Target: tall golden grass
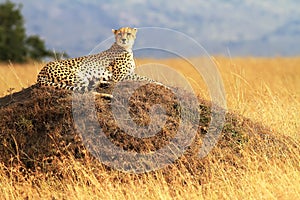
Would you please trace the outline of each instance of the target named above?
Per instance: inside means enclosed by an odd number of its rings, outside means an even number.
[[[3,96],[19,91],[23,88],[25,88],[35,83],[36,81],[37,75],[42,67],[43,67],[43,63],[32,63],[24,64],[0,63],[0,97]]]
[[[261,122],[265,125],[279,132],[299,137],[299,113],[300,87],[300,57],[284,58],[280,57],[276,58],[238,58],[212,57],[219,70],[225,87],[228,109],[239,113],[255,121]],[[182,60],[171,59],[158,62],[171,67],[181,72],[187,79],[198,93],[204,98],[209,99],[208,93],[204,82],[195,70],[188,66],[186,62]],[[137,61],[138,64],[155,63],[155,60],[146,59]]]
[[[76,175],[70,173],[70,179],[61,179],[57,177],[45,178],[46,174],[30,174],[22,181],[10,177],[4,166],[0,164],[0,199],[134,199],[241,199],[300,199],[300,176],[299,167],[295,167],[295,163],[300,164],[300,155],[296,153],[292,156],[288,156],[283,159],[279,159],[275,156],[271,159],[256,153],[251,149],[244,149],[243,153],[247,159],[243,160],[243,169],[232,169],[226,166],[226,162],[209,165],[210,177],[203,177],[203,184],[195,183],[190,175],[181,172],[177,172],[171,185],[166,181],[161,173],[138,175],[128,175],[112,171],[104,171],[96,177],[90,168],[81,166],[76,160],[71,160],[73,171]],[[228,107],[232,111],[247,117],[256,122],[260,122],[271,129],[276,136],[281,137],[289,136],[295,140],[298,148],[300,143],[299,137],[300,129],[300,57],[284,58],[236,58],[214,57],[213,59],[219,70],[224,82]],[[40,63],[33,63],[24,65],[10,64],[0,64],[0,96],[4,96],[33,84],[39,70],[44,65]],[[205,85],[193,71],[186,70],[185,64],[178,60],[160,60],[159,62],[175,68],[185,75],[199,94],[209,100]],[[153,60],[143,59],[136,61],[138,65],[149,62],[157,62]],[[293,144],[285,144],[288,146]]]

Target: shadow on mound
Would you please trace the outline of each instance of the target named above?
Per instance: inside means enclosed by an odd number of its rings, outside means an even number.
[[[70,160],[101,170],[114,170],[98,162],[83,144],[82,139],[75,127],[72,112],[72,94],[68,91],[60,91],[49,88],[40,88],[33,86],[22,91],[0,99],[0,162],[7,168],[18,168],[18,170],[56,174],[62,177],[66,176],[66,166]],[[209,166],[215,163],[224,163],[228,167],[241,168],[245,167],[245,156],[249,156],[251,151],[254,155],[263,155],[270,158],[276,157],[280,159],[292,152],[291,145],[287,146],[286,143],[293,144],[294,142],[288,138],[278,138],[272,134],[270,130],[260,125],[242,117],[231,113],[226,113],[226,122],[222,130],[222,134],[217,144],[207,157],[199,159],[198,155],[202,139],[205,135],[211,118],[210,104],[203,100],[199,99],[200,120],[196,127],[197,133],[192,143],[181,157],[172,164],[160,171],[165,174],[169,182],[174,178],[174,170],[185,171],[194,175],[201,176],[209,171]],[[96,98],[95,109],[97,113],[97,120],[104,132],[106,137],[114,144],[124,150],[139,153],[147,153],[155,151],[165,146],[175,136],[180,122],[178,104],[177,100],[171,92],[157,85],[147,84],[145,89],[133,94],[129,101],[130,109],[130,115],[137,125],[145,126],[152,120],[149,112],[153,104],[163,104],[167,117],[165,125],[155,136],[144,138],[136,138],[128,134],[119,128],[111,112],[111,100]],[[92,117],[87,114],[90,108],[83,106],[80,111],[84,111],[85,119]],[[185,98],[190,98],[187,93]]]

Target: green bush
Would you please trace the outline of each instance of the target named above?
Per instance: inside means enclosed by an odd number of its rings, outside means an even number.
[[[8,0],[0,5],[0,61],[23,62],[30,60],[40,60],[46,57],[54,57],[54,54],[50,51],[46,49],[44,41],[36,35],[32,36],[27,36],[26,31],[24,27],[24,20],[21,11],[22,5],[20,4],[16,5]]]

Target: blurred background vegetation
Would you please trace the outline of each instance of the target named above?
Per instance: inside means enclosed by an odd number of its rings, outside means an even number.
[[[0,61],[8,62],[24,62],[32,60],[41,60],[48,57],[52,58],[59,57],[59,53],[55,53],[51,51],[46,48],[44,40],[37,35],[26,35],[26,31],[24,25],[24,19],[21,13],[22,4],[15,4],[8,0],[5,2],[0,4]]]

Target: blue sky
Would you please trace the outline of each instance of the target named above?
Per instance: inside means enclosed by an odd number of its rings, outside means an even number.
[[[275,56],[280,55],[287,56],[300,55],[300,1],[296,0],[283,1],[279,0],[247,0],[243,1],[239,0],[217,1],[194,0],[178,1],[155,0],[149,1],[137,0],[109,1],[87,0],[83,1],[77,0],[13,0],[13,2],[20,2],[24,5],[22,11],[25,17],[28,34],[37,34],[44,38],[49,48],[58,51],[66,51],[72,56],[77,56],[88,53],[96,45],[111,35],[110,29],[122,26],[150,27],[155,26],[173,29],[184,33],[193,38],[200,43],[212,54],[218,54],[236,56]],[[179,45],[185,41],[177,41]]]

